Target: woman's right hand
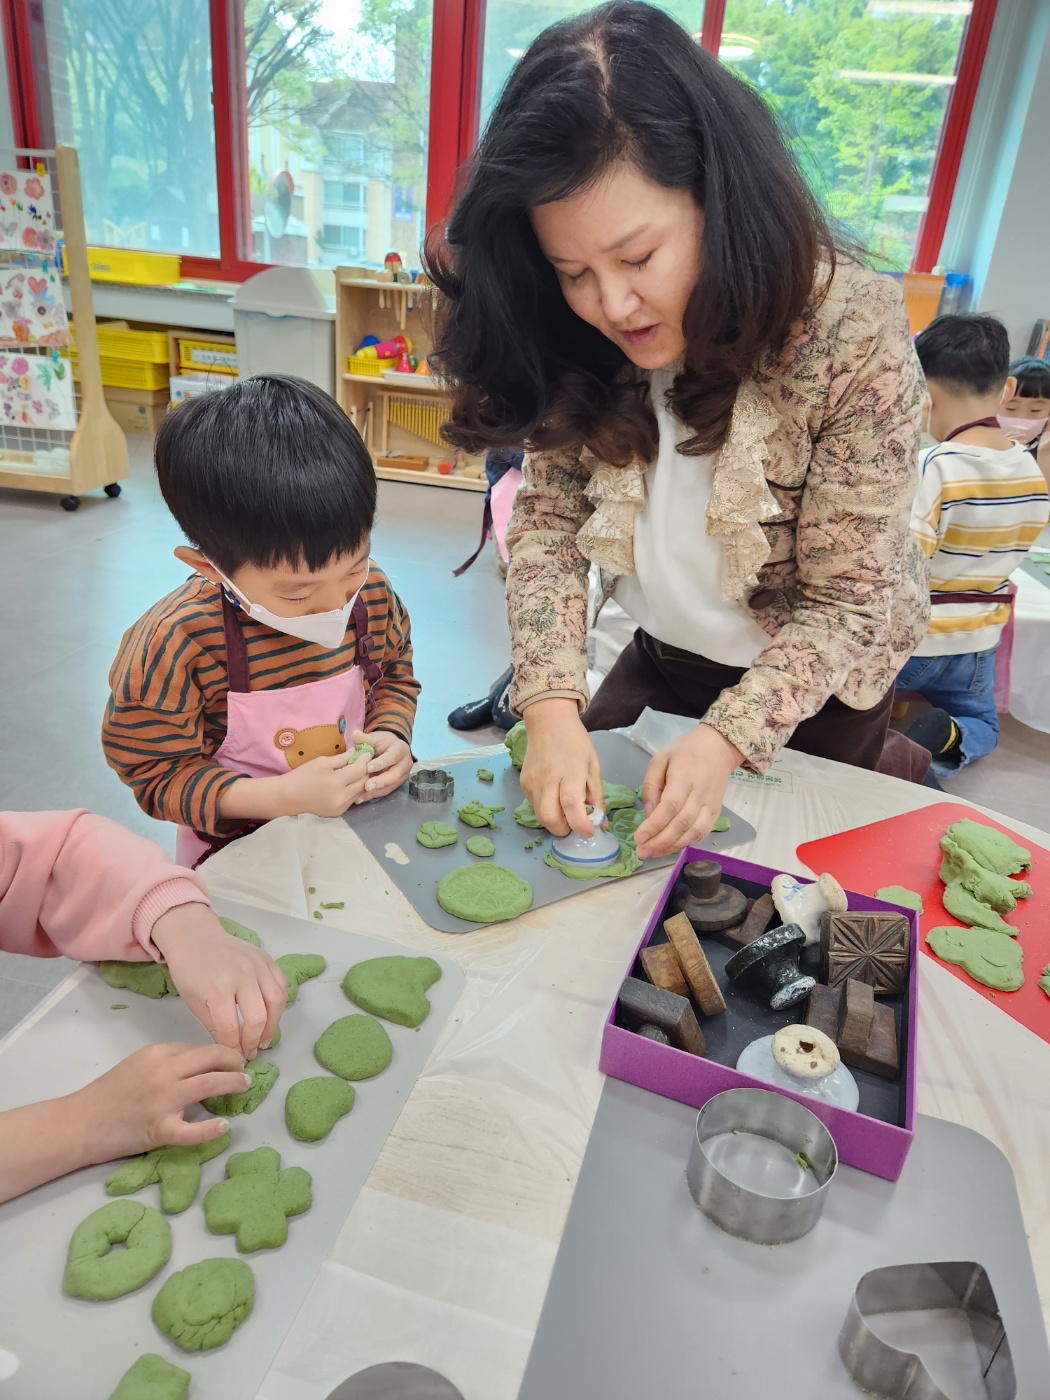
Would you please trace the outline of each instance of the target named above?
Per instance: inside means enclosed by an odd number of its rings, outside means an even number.
[[[528,735],[528,744],[521,774],[521,785],[541,824],[555,835],[564,837],[570,829],[585,837],[594,835],[594,826],[586,812],[586,804],[602,807],[602,790],[599,760],[589,733],[584,727],[577,702],[570,698],[552,697],[534,702],[525,709],[523,717]]]

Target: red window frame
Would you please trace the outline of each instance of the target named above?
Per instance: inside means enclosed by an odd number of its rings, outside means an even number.
[[[477,140],[485,0],[434,0],[429,116],[426,224],[433,227],[446,216],[455,192],[457,179]],[[243,255],[251,246],[249,180],[244,118],[245,98],[243,35],[238,0],[209,0],[210,14],[220,249],[220,258],[182,257],[183,276],[240,282],[268,265]],[[962,43],[931,178],[928,205],[921,224],[911,270],[930,272],[940,253],[998,0],[974,0]],[[16,146],[39,147],[44,139],[43,123],[49,120],[47,97],[40,101],[32,52],[33,24],[41,24],[40,0],[0,0]],[[706,0],[701,44],[717,57],[727,0]]]

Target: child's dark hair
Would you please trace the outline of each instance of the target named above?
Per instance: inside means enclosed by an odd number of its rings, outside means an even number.
[[[986,313],[940,316],[915,338],[915,348],[927,380],[935,380],[953,392],[985,394],[1003,385],[1010,371],[1010,350],[1008,333],[1001,321]]]
[[[1010,365],[1009,374],[1017,378],[1016,397],[1050,399],[1050,362],[1033,356],[1026,356]]]
[[[352,422],[329,395],[312,384],[290,376],[260,375],[193,399],[169,412],[156,438],[155,465],[163,498],[190,542],[227,576],[249,563],[261,568],[287,563],[317,571],[336,557],[356,552],[372,528],[376,507],[376,478],[370,457]]]

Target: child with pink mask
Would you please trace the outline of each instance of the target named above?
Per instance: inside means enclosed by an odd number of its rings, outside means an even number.
[[[1050,412],[1050,362],[1031,356],[1027,356],[1010,364],[1009,372],[1015,383],[1013,393],[1006,397],[1000,407],[998,415],[1000,425],[1007,436],[1027,450],[1035,459],[1044,477],[1050,482],[1050,432],[1046,431]]]

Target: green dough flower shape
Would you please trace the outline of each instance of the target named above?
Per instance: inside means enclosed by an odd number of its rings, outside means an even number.
[[[892,885],[876,890],[875,897],[886,902],[913,909],[920,914],[924,912],[924,903],[922,897],[918,893],[900,885]]]
[[[258,947],[262,947],[260,937],[254,930],[230,918],[220,917],[219,921],[227,932],[234,937]]]
[[[532,886],[517,873],[504,866],[472,864],[458,867],[445,876],[439,884],[436,893],[439,904],[450,914],[465,921],[486,924],[510,920],[525,912],[531,907],[534,896]]]
[[[493,771],[483,768],[479,768],[477,771],[477,778],[481,781],[488,783],[492,783],[494,780],[494,775]]]
[[[231,1145],[231,1133],[227,1131],[219,1137],[201,1144],[161,1146],[141,1156],[128,1160],[111,1174],[104,1185],[108,1195],[117,1196],[133,1194],[155,1183],[160,1183],[160,1207],[167,1214],[178,1214],[186,1210],[196,1197],[200,1185],[202,1164],[220,1155]]]
[[[68,1295],[91,1300],[110,1300],[136,1290],[153,1278],[169,1260],[172,1246],[170,1224],[159,1211],[140,1203],[123,1200],[110,1202],[95,1211],[77,1226],[70,1241],[62,1290]]]
[[[494,815],[506,809],[502,806],[490,806],[479,799],[473,799],[458,809],[457,814],[461,821],[472,827],[495,827]]]
[[[1031,867],[1031,853],[1004,834],[993,828],[969,819],[963,819],[946,828],[945,837],[967,852],[979,865],[1001,875],[1017,875]]]
[[[553,850],[547,852],[544,858],[545,863],[569,877],[578,880],[591,880],[601,878],[626,878],[640,869],[643,863],[635,851],[633,841],[621,840],[620,853],[616,860],[607,865],[596,867],[584,867],[565,864],[558,859]]]
[[[288,1217],[304,1213],[312,1204],[311,1175],[298,1165],[281,1170],[279,1152],[266,1145],[253,1151],[232,1154],[226,1164],[226,1180],[213,1185],[204,1197],[204,1210],[207,1227],[212,1234],[235,1234],[237,1247],[242,1252],[253,1252],[263,1248],[278,1248],[287,1241]]]
[[[938,957],[962,967],[976,980],[997,990],[1013,992],[1023,985],[1024,978],[1022,968],[1023,950],[1015,940],[995,931],[979,927],[966,929],[952,926],[944,926],[930,930],[926,936],[926,942]]]
[[[366,960],[351,967],[342,981],[342,989],[347,998],[367,1012],[403,1026],[414,1028],[421,1024],[430,1011],[430,1003],[424,992],[441,977],[441,969],[437,962],[427,957],[392,956]],[[484,873],[497,867],[469,866],[462,869]]]
[[[986,928],[1015,937],[1020,930],[1002,920],[1001,915],[979,900],[960,882],[956,881],[946,887],[942,898],[945,909],[955,918],[964,924]]]
[[[433,849],[453,845],[458,841],[458,833],[455,827],[449,823],[441,821],[429,821],[422,824],[416,834],[417,842],[425,847]]]
[[[530,799],[524,799],[513,811],[513,815],[517,824],[530,829],[541,829],[542,825],[538,819]]]
[[[180,995],[171,977],[166,964],[149,961],[140,962],[104,961],[99,964],[100,975],[107,984],[116,989],[124,989],[156,1000],[167,995]]]
[[[982,866],[966,851],[949,838],[945,836],[940,843],[943,854],[939,877],[946,885],[957,882],[983,903],[1003,914],[1012,912],[1019,900],[1031,898],[1032,889],[1029,884],[989,870]]]
[[[281,1073],[276,1066],[261,1057],[245,1063],[245,1072],[251,1080],[249,1087],[244,1091],[203,1099],[204,1107],[218,1116],[227,1118],[243,1113],[252,1113],[263,1102]]]
[[[126,1372],[108,1400],[185,1400],[192,1377],[190,1373],[154,1353],[145,1353],[138,1358]]]
[[[364,742],[359,742],[350,750],[348,750],[346,758],[346,766],[350,766],[363,756],[370,761],[375,755],[375,749],[370,743]]]
[[[392,1058],[393,1048],[385,1028],[371,1016],[358,1014],[342,1017],[326,1028],[317,1041],[314,1048],[315,1057],[322,1066],[345,1080],[359,1080],[374,1077],[388,1066]]]
[[[495,845],[489,838],[482,835],[477,835],[467,839],[465,843],[466,849],[471,855],[484,858],[492,857],[495,852]]]
[[[634,789],[620,784],[607,783],[603,781],[602,786],[604,808],[607,815],[621,809],[629,809],[635,807],[636,797]]]
[[[250,1314],[254,1300],[254,1277],[249,1266],[240,1259],[213,1258],[191,1265],[168,1278],[154,1299],[151,1314],[155,1325],[184,1351],[193,1352],[218,1347],[228,1340],[237,1326]]]
[[[351,1112],[355,1099],[355,1089],[342,1079],[328,1074],[300,1080],[290,1088],[285,1100],[285,1119],[289,1134],[298,1141],[316,1142],[324,1139],[340,1118]]]
[[[504,740],[504,746],[508,749],[513,767],[518,770],[522,768],[528,744],[528,736],[524,723],[520,720],[507,733]]]
[[[303,983],[318,976],[325,971],[327,964],[323,956],[300,953],[282,955],[275,960],[287,979],[288,985],[287,1005],[293,1005],[297,999],[299,988]]]

